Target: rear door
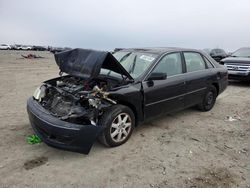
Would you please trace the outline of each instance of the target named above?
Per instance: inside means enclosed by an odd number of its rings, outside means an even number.
[[[167,79],[163,80],[144,81],[143,83],[145,111],[145,118],[147,118],[159,115],[165,113],[180,109],[184,107],[184,103],[185,83],[183,73],[183,64],[182,57],[180,52],[176,52],[165,55],[154,68],[151,73],[163,73],[163,72],[167,74]]]
[[[211,81],[211,76],[212,74],[210,70],[204,60],[203,55],[197,52],[191,52],[193,51],[189,52],[183,52],[183,56],[185,61],[186,70],[185,77],[186,85],[185,106],[186,107],[192,106],[197,104],[201,102],[202,101],[206,91],[207,87]]]

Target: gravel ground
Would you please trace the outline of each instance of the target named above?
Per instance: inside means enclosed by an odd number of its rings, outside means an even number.
[[[33,133],[26,112],[26,99],[32,95],[36,87],[40,85],[42,81],[57,76],[59,71],[51,54],[47,52],[31,52],[44,57],[43,59],[22,59],[20,54],[26,54],[30,52],[12,51],[0,51],[0,80],[1,85],[0,96],[0,187],[120,187],[222,187],[250,187],[250,87],[250,83],[232,82],[224,93],[218,97],[215,107],[209,112],[200,112],[193,108],[169,115],[144,124],[136,129],[128,142],[120,147],[112,148],[107,148],[96,142],[89,155],[84,155],[60,150],[49,147],[43,143],[32,145],[26,144],[25,137]]]

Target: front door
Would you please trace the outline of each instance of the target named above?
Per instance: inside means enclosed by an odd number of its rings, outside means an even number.
[[[163,57],[155,67],[149,75],[148,79],[152,73],[167,73],[167,78],[163,80],[153,80],[147,81],[147,80],[143,82],[144,100],[144,110],[146,119],[150,117],[156,116],[161,114],[166,113],[183,108],[184,106],[185,83],[183,75],[183,65],[181,55],[179,52],[168,54]]]

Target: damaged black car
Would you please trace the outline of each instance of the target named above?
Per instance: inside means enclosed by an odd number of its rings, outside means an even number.
[[[88,154],[92,146],[96,139],[105,145],[111,147],[118,146],[126,142],[130,137],[133,131],[134,127],[144,121],[160,115],[172,112],[193,106],[197,106],[201,111],[209,111],[214,105],[217,97],[227,86],[227,71],[225,67],[217,63],[209,56],[201,51],[176,48],[143,48],[141,49],[122,49],[113,53],[100,51],[81,49],[75,49],[58,53],[55,54],[55,60],[60,70],[59,77],[46,81],[39,87],[35,91],[33,96],[28,99],[27,108],[30,122],[36,134],[48,145],[67,150]]]

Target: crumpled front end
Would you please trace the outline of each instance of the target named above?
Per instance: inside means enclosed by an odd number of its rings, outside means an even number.
[[[83,124],[83,125],[67,122],[59,119],[53,116],[46,110],[32,97],[28,99],[27,108],[29,119],[33,129],[38,136],[47,144],[54,147],[58,148],[77,152],[85,154],[88,154],[92,146],[99,134],[103,131],[103,127],[89,124]]]
[[[104,128],[99,124],[99,120],[106,109],[116,104],[115,100],[110,98],[108,90],[120,84],[120,81],[110,80],[107,78],[99,78],[88,80],[68,75],[68,76],[59,77],[45,82],[35,92],[33,96],[28,101],[27,108],[31,124],[34,130],[44,142],[49,145],[78,152],[87,154],[89,151],[92,145]]]

